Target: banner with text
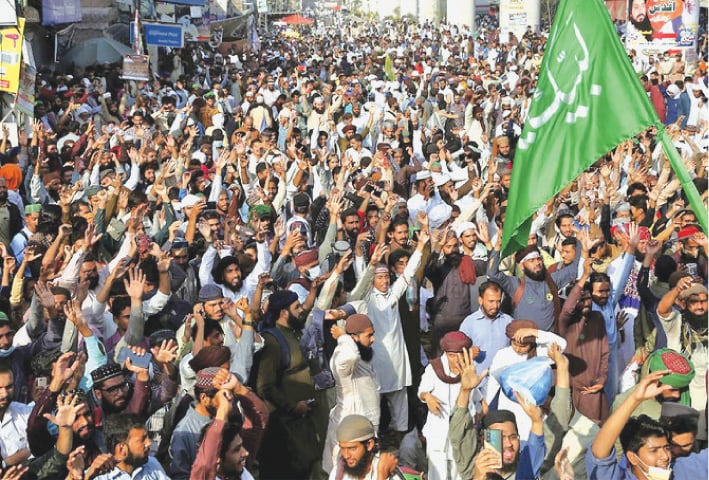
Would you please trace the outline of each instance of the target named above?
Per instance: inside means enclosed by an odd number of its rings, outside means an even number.
[[[695,49],[699,24],[699,5],[697,0],[648,0],[644,2],[633,1],[628,12],[628,20],[626,26],[626,49],[632,49],[644,56],[652,55],[669,51]]]
[[[18,18],[17,26],[10,26],[0,29],[0,91],[3,91],[15,94],[18,92],[22,52],[23,35],[25,22],[25,18]]]

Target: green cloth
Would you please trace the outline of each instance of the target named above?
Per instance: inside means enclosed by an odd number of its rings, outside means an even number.
[[[9,321],[9,319],[7,315],[4,312],[0,311],[0,321]]]
[[[85,197],[90,198],[97,194],[100,190],[100,186],[93,185],[88,187],[87,187],[85,191]]]
[[[271,207],[261,204],[257,204],[251,208],[249,216],[249,221],[255,213],[259,218],[272,217],[272,212]]]
[[[25,206],[25,214],[28,215],[38,213],[40,213],[42,208],[41,204],[30,204]]]
[[[659,379],[661,383],[672,386],[674,388],[681,390],[680,404],[691,406],[691,401],[688,387],[695,375],[695,368],[693,362],[680,353],[668,348],[664,348],[655,351],[647,358],[647,364],[650,372],[660,371],[669,369],[673,372]]]
[[[524,128],[516,149],[503,236],[501,258],[526,247],[534,213],[586,169],[616,146],[653,125],[660,125],[660,120],[635,72],[602,1],[562,1],[558,6],[540,69],[539,79]],[[538,172],[549,173],[543,182],[538,181]]]

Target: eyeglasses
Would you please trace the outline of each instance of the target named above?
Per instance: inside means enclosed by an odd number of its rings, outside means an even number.
[[[127,381],[121,383],[105,389],[100,389],[101,391],[106,393],[110,395],[112,395],[122,390],[124,391],[128,389],[130,385]]]

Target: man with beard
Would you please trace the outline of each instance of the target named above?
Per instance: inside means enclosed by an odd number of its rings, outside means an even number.
[[[598,312],[592,311],[591,287],[585,284],[591,273],[591,263],[588,258],[584,265],[584,272],[572,289],[563,307],[559,321],[559,334],[567,340],[566,354],[569,359],[569,368],[573,387],[572,400],[574,407],[582,414],[597,423],[604,421],[609,413],[607,399],[603,391],[603,387],[608,377],[608,361],[609,355],[608,344],[603,316]]]
[[[691,225],[683,228],[678,232],[678,239],[681,244],[680,250],[673,255],[674,260],[682,267],[680,268],[694,276],[700,276],[706,284],[707,278],[707,248],[709,247],[706,235],[699,230],[696,226]]]
[[[135,385],[131,385],[126,378],[124,368],[114,363],[103,365],[90,372],[93,383],[93,393],[104,415],[117,414],[140,414],[146,411],[150,397],[148,368],[135,367],[127,357],[125,365],[125,369],[137,375]]]
[[[390,453],[379,453],[374,426],[367,417],[359,415],[349,415],[342,420],[336,429],[336,436],[340,451],[336,467],[330,471],[329,480],[352,480],[377,479],[381,480],[399,478],[396,474],[398,459]]]
[[[36,233],[42,205],[36,204],[25,205],[25,226],[14,236],[10,245],[10,249],[15,258],[18,265],[21,264],[24,256],[24,251],[30,238]]]
[[[707,289],[704,285],[692,283],[692,277],[683,277],[660,301],[657,308],[657,314],[663,329],[667,337],[667,346],[677,351],[685,352],[694,364],[697,372],[690,385],[691,406],[699,410],[706,404],[707,332]]]
[[[463,364],[460,359],[463,354],[468,355],[473,358],[479,354],[479,347],[473,347],[470,338],[460,331],[446,333],[439,343],[442,351],[441,357],[432,358],[422,377],[418,392],[419,399],[426,404],[428,410],[426,420],[422,432],[426,439],[426,453],[428,460],[428,473],[427,478],[431,480],[445,480],[449,478],[459,478],[448,436],[450,417],[461,388],[461,377]],[[480,409],[482,397],[481,392],[477,392],[469,406],[473,416]]]
[[[27,422],[33,407],[21,403],[12,401],[15,387],[14,376],[9,366],[0,364],[0,450],[5,464],[9,466],[24,462],[31,456],[26,434]],[[21,388],[22,384],[16,387]]]
[[[241,434],[241,426],[236,423],[229,423],[229,418],[233,408],[231,393],[227,390],[221,390],[215,395],[216,413],[213,420],[204,435],[190,474],[190,480],[212,480],[216,478],[223,480],[253,480],[254,478],[245,467],[250,452],[246,449]]]
[[[448,231],[441,240],[432,242],[432,254],[423,272],[433,285],[434,296],[428,308],[433,327],[432,355],[437,357],[439,341],[447,333],[459,329],[462,322],[472,309],[472,288],[475,284],[477,279],[474,262],[471,256],[460,254],[460,243],[454,231]]]
[[[495,281],[490,280],[481,284],[478,290],[479,294],[478,301],[480,308],[464,319],[459,329],[471,339],[473,344],[480,348],[480,352],[474,359],[476,369],[481,372],[488,369],[496,352],[510,345],[510,341],[506,334],[507,327],[514,319],[500,310],[503,293],[503,287]]]
[[[381,341],[374,343],[374,352],[373,365],[379,379],[382,395],[387,402],[391,416],[390,428],[394,437],[399,436],[397,444],[408,429],[409,413],[407,398],[407,388],[412,382],[412,373],[402,328],[402,322],[397,305],[420,266],[423,251],[429,239],[428,230],[421,230],[416,250],[411,256],[402,274],[391,284],[390,269],[385,265],[380,263],[389,248],[384,244],[380,244],[375,248],[368,267],[352,293],[350,301],[364,299],[368,308],[368,314],[375,330],[379,333]]]
[[[536,245],[530,245],[526,248],[517,252],[515,256],[516,263],[521,266],[524,274],[521,279],[506,274],[500,271],[500,249],[502,236],[498,234],[496,243],[490,254],[487,274],[490,280],[494,280],[503,286],[505,293],[511,297],[514,310],[513,318],[529,319],[535,322],[540,330],[551,330],[558,318],[561,308],[557,285],[564,285],[575,280],[577,271],[578,259],[567,266],[550,274],[546,271],[540,251]],[[588,248],[583,248],[582,255],[587,255]],[[584,242],[590,242],[586,236]]]
[[[152,444],[142,418],[134,414],[129,415],[111,415],[106,420],[104,430],[108,450],[113,454],[113,458],[116,463],[114,468],[108,473],[94,477],[95,480],[171,480],[157,460],[148,454]]]
[[[48,421],[43,414],[50,414],[54,410],[60,396],[64,390],[68,389],[67,385],[73,383],[79,363],[75,353],[67,352],[60,356],[53,365],[52,377],[47,389],[43,391],[37,399],[28,421],[27,430],[27,435],[31,452],[35,457],[39,457],[51,450],[56,440],[48,429]],[[88,465],[102,453],[99,446],[103,441],[102,434],[96,430],[94,418],[85,394],[81,390],[78,394],[78,404],[82,404],[82,408],[77,412],[76,417],[71,426],[75,446],[83,446],[85,450],[85,460]]]
[[[648,228],[643,226],[637,226],[638,241],[634,247],[628,244],[630,238],[626,235],[617,235],[620,248],[626,252],[633,247],[634,260],[629,274],[625,282],[621,287],[621,293],[617,298],[620,315],[617,319],[617,326],[619,333],[618,350],[619,348],[618,365],[621,369],[632,361],[636,349],[634,329],[641,304],[641,297],[637,285],[637,278],[642,267],[642,263],[647,252],[647,246],[650,239],[650,233]],[[612,260],[606,272],[613,278],[617,271],[622,269],[627,259],[627,255],[622,255]]]
[[[689,407],[692,400],[689,387],[691,382],[696,378],[695,365],[683,354],[671,349],[663,348],[655,351],[647,358],[640,371],[640,382],[628,390],[618,395],[611,409],[613,413],[622,408],[628,398],[632,398],[644,379],[652,376],[659,372],[664,372],[664,376],[658,382],[666,387],[655,395],[644,399],[637,404],[630,412],[631,417],[646,416],[654,420],[661,420],[663,404],[679,404]],[[621,445],[616,444],[617,451],[621,451]]]
[[[311,136],[313,132],[324,131],[329,131],[328,119],[328,115],[326,111],[325,99],[321,96],[317,96],[313,101],[313,109],[307,120],[307,126],[308,136]]]
[[[478,432],[475,421],[469,410],[470,397],[485,376],[486,372],[478,373],[468,352],[464,351],[459,357],[460,367],[460,388],[450,420],[449,438],[458,471],[462,478],[483,479],[487,478],[524,479],[538,478],[545,455],[545,427],[541,408],[517,395],[519,403],[525,413],[531,420],[531,429],[528,441],[521,445],[515,414],[508,410],[494,410],[482,417],[481,423],[482,429],[501,430],[502,454],[485,447],[478,454]],[[555,360],[559,369],[557,380],[557,388],[561,391],[568,392],[567,376],[562,354],[556,349]],[[550,419],[556,417],[561,408],[552,402]],[[560,399],[565,397],[560,394]]]
[[[335,430],[345,416],[355,414],[365,416],[376,429],[379,423],[380,412],[379,395],[379,388],[372,362],[374,353],[372,347],[375,340],[373,324],[365,314],[355,314],[348,317],[344,328],[334,325],[331,329],[332,336],[338,341],[330,361],[331,370],[335,378],[337,398],[335,406],[330,412],[328,430],[323,453],[323,470],[327,472],[332,470],[336,443]]]
[[[221,287],[224,297],[236,303],[242,297],[252,298],[260,275],[271,270],[271,255],[266,238],[266,231],[258,231],[255,235],[257,254],[256,264],[246,279],[242,279],[242,271],[237,257],[230,254],[223,256],[217,261],[217,254],[224,255],[215,248],[214,243],[217,239],[212,235],[205,239],[209,246],[204,254],[199,270],[199,277],[201,285],[212,284],[216,283]]]
[[[214,385],[214,380],[221,367],[210,367],[198,370],[194,387],[194,396],[195,400],[189,407],[185,415],[176,426],[170,442],[170,456],[172,460],[170,468],[171,479],[179,480],[185,480],[190,478],[190,472],[197,455],[197,449],[204,427],[211,423],[217,411],[221,401],[219,391]]]
[[[7,180],[0,176],[0,242],[9,246],[13,238],[23,227],[22,217],[19,208],[13,203],[8,200],[8,193]]]
[[[171,291],[179,298],[193,304],[197,302],[199,289],[198,268],[199,262],[195,259],[190,260],[189,243],[183,238],[178,237],[171,243],[170,250],[170,255],[171,259],[169,272]]]
[[[627,234],[620,228],[618,236],[620,245],[624,251],[608,268],[608,274],[594,273],[590,274],[591,293],[593,302],[592,310],[600,312],[604,318],[609,347],[609,367],[608,380],[604,388],[610,405],[612,404],[619,387],[618,380],[622,370],[632,357],[634,352],[633,330],[634,318],[637,313],[640,302],[635,279],[632,284],[628,281],[633,271],[639,272],[641,265],[636,260],[635,254],[641,255],[639,247],[642,238],[644,253],[648,238],[647,228],[630,223],[627,228]],[[587,256],[590,250],[584,236],[582,255]],[[616,315],[616,306],[626,307],[626,313]],[[630,317],[628,311],[632,314],[632,322],[624,320]]]
[[[256,366],[256,388],[259,396],[266,401],[270,411],[270,420],[265,432],[259,456],[262,478],[279,479],[306,479],[314,472],[321,457],[327,422],[327,403],[324,397],[316,393],[308,361],[301,351],[300,342],[306,317],[306,313],[296,294],[290,291],[277,291],[269,297],[265,322],[275,327],[263,331],[264,345]]]

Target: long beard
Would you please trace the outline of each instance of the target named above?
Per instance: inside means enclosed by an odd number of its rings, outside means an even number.
[[[542,269],[538,272],[533,272],[525,267],[523,267],[524,274],[533,280],[538,281],[544,281],[546,276],[546,270],[544,266],[542,266]]]
[[[519,452],[518,452],[513,462],[509,463],[503,463],[502,467],[502,471],[506,473],[513,472],[515,472],[519,463]]]
[[[287,322],[289,327],[295,330],[301,330],[304,328],[305,324],[305,319],[294,316],[293,315],[289,313],[289,316]]]
[[[682,316],[685,322],[695,331],[699,332],[708,328],[707,314],[701,315],[696,315],[687,310],[682,311]]]
[[[124,463],[133,467],[137,468],[147,463],[148,458],[147,456],[143,457],[137,457],[129,451],[125,459],[124,458]]]
[[[372,451],[367,451],[365,454],[355,466],[349,467],[345,462],[344,467],[344,472],[349,475],[355,478],[360,478],[364,476],[369,470],[371,466],[371,462],[374,452]]]
[[[357,342],[356,343],[361,359],[367,363],[371,362],[372,358],[373,358],[374,352],[372,347],[366,347]]]
[[[243,285],[243,280],[239,280],[238,284],[233,285],[233,284],[229,282],[230,283],[225,282],[223,285],[228,289],[231,291],[236,293],[240,291]]]
[[[453,268],[456,268],[461,264],[462,260],[462,256],[463,255],[458,252],[454,252],[447,255],[445,255],[445,261],[450,264]]]

